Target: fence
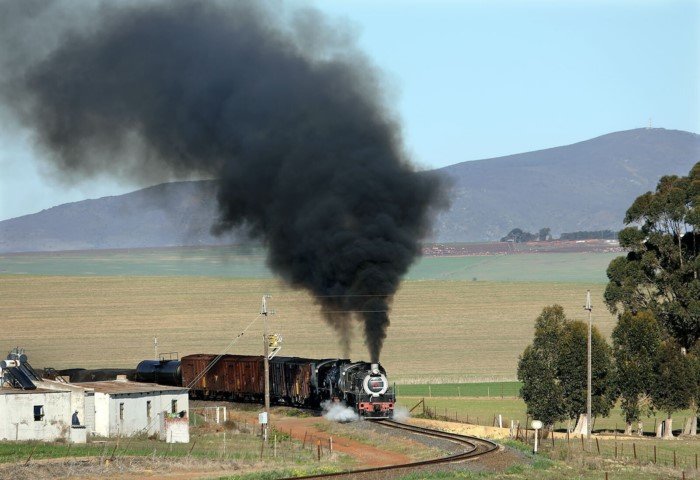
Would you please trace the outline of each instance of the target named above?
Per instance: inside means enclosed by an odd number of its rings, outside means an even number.
[[[589,443],[582,435],[568,433],[571,425],[559,424],[560,428],[555,433],[543,439],[540,433],[538,450],[553,459],[569,461],[578,457],[595,457],[621,460],[635,463],[672,467],[679,470],[693,472],[698,476],[698,465],[700,446],[695,450],[691,447],[676,448],[673,441],[649,439],[636,441],[628,438],[618,438],[617,431],[611,433],[604,439],[594,435]],[[513,439],[534,447],[534,430],[529,428],[530,418],[526,417],[524,421],[520,419],[511,419],[499,414],[477,416],[445,408],[439,409],[428,404],[424,398],[412,407],[412,413],[427,418],[483,426],[509,428],[509,436]]]

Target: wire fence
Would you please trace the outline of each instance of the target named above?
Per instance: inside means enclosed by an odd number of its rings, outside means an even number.
[[[615,459],[623,462],[641,465],[657,465],[680,470],[683,475],[687,472],[692,472],[695,477],[699,475],[700,440],[695,441],[693,445],[676,447],[672,441],[641,437],[637,440],[611,432],[602,436],[594,435],[589,442],[583,435],[570,433],[568,425],[560,424],[560,428],[548,434],[543,438],[541,430],[538,439],[538,451],[554,460],[572,461],[578,459],[596,457],[602,459]],[[529,427],[529,417],[524,420],[507,418],[503,415],[495,414],[487,416],[471,415],[467,413],[429,405],[424,398],[413,407],[412,415],[432,419],[489,427],[508,428],[507,436],[534,448],[535,436],[536,431]]]

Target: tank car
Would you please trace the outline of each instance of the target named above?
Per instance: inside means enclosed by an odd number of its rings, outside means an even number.
[[[135,381],[174,386],[182,386],[181,361],[172,359],[161,359],[159,360],[143,360],[137,366],[135,374]]]

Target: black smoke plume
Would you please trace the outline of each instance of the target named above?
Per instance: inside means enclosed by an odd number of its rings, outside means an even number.
[[[18,0],[4,3],[3,65],[2,100],[33,134],[61,175],[74,179],[106,174],[147,181],[194,177],[217,179],[220,220],[214,228],[220,232],[244,225],[269,248],[269,265],[291,285],[312,292],[330,323],[346,336],[351,316],[363,320],[365,336],[372,360],[377,362],[389,322],[390,301],[403,275],[419,253],[419,240],[425,235],[431,210],[440,200],[440,182],[428,173],[417,173],[407,161],[402,149],[399,126],[386,106],[379,73],[355,47],[352,36],[328,23],[317,11],[309,9],[285,10],[283,2],[218,2],[181,1],[96,4],[92,2],[66,4]]]

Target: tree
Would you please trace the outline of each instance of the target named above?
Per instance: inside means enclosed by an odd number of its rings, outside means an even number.
[[[518,363],[518,380],[524,383],[520,393],[527,406],[527,414],[533,418],[541,420],[545,426],[545,432],[551,430],[555,422],[561,421],[566,418],[563,406],[563,391],[556,376],[556,368],[548,359],[548,353],[528,345]]]
[[[539,230],[538,236],[538,240],[541,241],[546,241],[551,237],[550,235],[551,229],[548,227],[544,227]]]
[[[697,394],[698,385],[697,381],[694,361],[692,357],[684,354],[678,344],[670,338],[660,345],[654,366],[654,382],[651,391],[652,402],[657,409],[667,413],[667,419],[665,423],[665,437],[672,437],[672,415],[675,411],[690,407]]]
[[[642,311],[635,314],[628,311],[620,316],[617,325],[612,333],[615,377],[614,382],[621,400],[621,408],[625,416],[626,426],[625,434],[631,434],[633,422],[639,422],[642,414],[642,404],[643,400],[650,397],[654,382],[654,367],[662,337],[661,328],[653,314],[647,311]],[[643,432],[640,423],[639,433]]]
[[[557,304],[543,309],[535,324],[535,334],[532,345],[528,346],[520,358],[518,369],[518,379],[524,383],[520,393],[527,406],[527,413],[549,425],[567,418],[574,419],[586,411],[587,372],[587,326],[584,322],[567,320],[562,307]],[[615,399],[611,378],[612,373],[610,348],[595,327],[592,336],[592,367],[593,373],[592,396],[592,414],[597,415],[607,415]]]
[[[580,321],[567,321],[559,341],[558,376],[564,391],[564,405],[568,419],[575,419],[586,413],[587,397],[587,347],[588,325]],[[592,417],[607,416],[616,399],[614,387],[611,349],[595,326],[592,329]]]
[[[550,430],[555,422],[565,419],[563,391],[557,377],[557,342],[566,320],[562,306],[557,305],[545,307],[535,322],[535,334],[532,345],[526,348],[519,361],[517,374],[519,379],[523,384],[520,394],[527,406],[527,414],[542,421],[546,425],[546,430]]]
[[[700,163],[696,163],[687,177],[665,176],[659,182],[655,192],[648,192],[637,198],[627,212],[624,220],[627,225],[638,224],[624,229],[619,233],[620,245],[629,250],[627,256],[614,259],[608,267],[607,274],[609,281],[604,294],[605,301],[611,312],[650,310],[679,344],[689,350],[698,342],[700,334],[700,260],[698,253],[700,244]]]
[[[507,242],[509,241],[517,243],[523,243],[533,241],[537,239],[537,236],[529,232],[524,231],[519,228],[514,228],[504,237],[499,240],[502,242]]]

